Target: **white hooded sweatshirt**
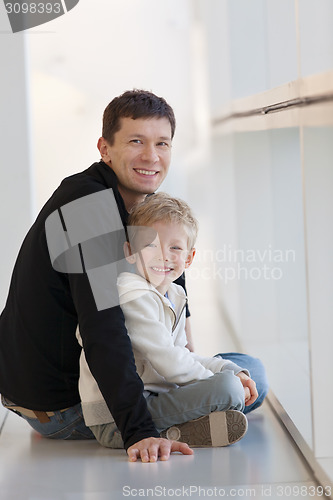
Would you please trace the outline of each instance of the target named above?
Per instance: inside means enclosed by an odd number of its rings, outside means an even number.
[[[225,369],[233,370],[236,374],[244,370],[231,361],[219,357],[203,357],[191,352],[185,347],[187,343],[185,328],[185,308],[187,300],[184,290],[181,286],[172,283],[168,289],[167,296],[163,296],[160,292],[142,277],[136,274],[126,272],[119,275],[118,282],[118,289],[121,307],[124,313],[126,326],[132,343],[137,371],[143,382],[145,391],[158,393],[168,391],[173,388],[208,378]],[[114,421],[100,391],[90,371],[82,349],[80,361],[80,374],[79,387],[85,421],[88,426],[108,423]],[[77,335],[82,346],[78,330]]]

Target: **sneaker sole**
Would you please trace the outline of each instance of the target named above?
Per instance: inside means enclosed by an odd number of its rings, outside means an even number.
[[[215,412],[191,421],[171,427],[161,433],[161,437],[171,440],[179,441],[187,443],[190,447],[221,447],[230,445],[238,441],[244,436],[247,431],[248,425],[246,416],[242,412],[235,410],[226,410],[228,411]]]

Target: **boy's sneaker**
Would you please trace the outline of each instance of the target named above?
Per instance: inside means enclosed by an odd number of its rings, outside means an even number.
[[[184,442],[193,447],[216,447],[227,446],[240,440],[246,433],[248,425],[246,416],[241,412],[237,410],[229,410],[225,411],[217,411],[210,414],[188,422],[170,427],[161,433],[161,437],[171,440]]]

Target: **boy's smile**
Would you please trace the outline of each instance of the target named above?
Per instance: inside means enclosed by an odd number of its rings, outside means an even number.
[[[150,282],[158,291],[164,295],[172,282],[177,279],[192,262],[195,251],[194,249],[188,249],[188,235],[183,225],[178,223],[161,221],[152,224],[149,228],[156,230],[156,235],[154,239],[150,236],[147,240],[147,227],[142,227],[142,237],[139,232],[136,238],[136,242],[134,246],[135,253],[135,262],[138,273]],[[138,252],[136,248],[141,248]]]

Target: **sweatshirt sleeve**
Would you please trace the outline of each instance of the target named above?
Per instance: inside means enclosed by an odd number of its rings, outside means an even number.
[[[250,375],[247,369],[242,368],[233,362],[229,360],[224,359],[219,355],[215,357],[203,357],[195,353],[191,353],[194,358],[198,361],[206,368],[210,370],[214,373],[217,373],[226,370],[232,370],[235,375],[243,371],[249,376]]]
[[[133,348],[137,349],[145,358],[147,358],[155,370],[169,382],[181,385],[207,378],[213,375],[212,371],[206,368],[197,360],[193,357],[188,349],[180,345],[174,345],[173,338],[170,332],[162,321],[159,321],[159,298],[156,300],[153,293],[147,293],[143,296],[122,304],[122,308],[125,315],[127,328],[132,342]]]

